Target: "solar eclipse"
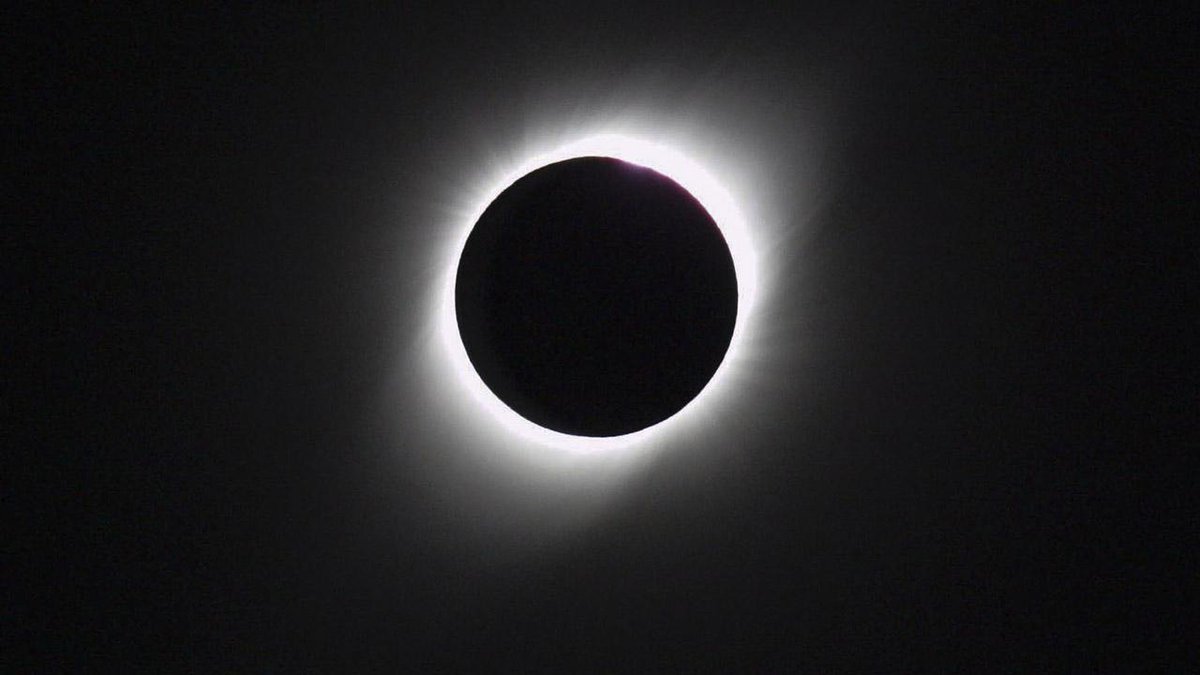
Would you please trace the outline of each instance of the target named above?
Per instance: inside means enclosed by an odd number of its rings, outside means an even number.
[[[490,417],[521,438],[560,448],[583,450],[628,446],[655,434],[708,399],[735,355],[754,295],[754,260],[739,209],[727,191],[705,170],[672,148],[619,135],[598,135],[532,157],[493,188],[471,218],[448,267],[440,318],[446,355],[458,377]]]
[[[713,219],[685,189],[658,172],[612,158],[580,157],[546,165],[520,178],[488,206],[466,242],[458,268],[455,291],[457,325],[470,361],[489,389],[518,414],[536,424],[569,435],[593,437],[621,436],[656,424],[676,413],[702,390],[723,359],[732,334],[737,312],[737,282],[731,255]]]

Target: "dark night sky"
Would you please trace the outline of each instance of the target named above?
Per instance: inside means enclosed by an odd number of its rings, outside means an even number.
[[[1196,379],[1185,358],[1196,342],[1196,189],[1180,173],[1196,155],[1194,111],[1179,102],[1194,72],[1196,23],[1157,4],[1133,11],[1052,9],[828,3],[754,10],[741,7],[428,6],[371,12],[263,7],[242,11],[16,12],[4,29],[8,173],[2,225],[5,281],[5,670],[292,671],[461,670],[648,671],[1188,670],[1194,654],[1196,507],[1187,461],[1196,447]],[[496,454],[421,383],[430,293],[442,271],[440,213],[470,188],[480,166],[548,123],[562,129],[616,112],[704,131],[752,184],[770,283],[748,375],[728,412],[606,487],[524,474]]]

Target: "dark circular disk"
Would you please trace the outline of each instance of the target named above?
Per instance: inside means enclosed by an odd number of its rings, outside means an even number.
[[[732,336],[737,312],[737,281],[732,257],[718,226],[698,201],[675,181],[652,170],[608,157],[579,157],[544,166],[515,181],[487,207],[467,239],[458,267],[455,288],[456,318],[466,353],[485,384],[514,411],[542,427],[568,434],[595,437],[623,435],[651,426],[677,413],[702,390],[723,360]]]

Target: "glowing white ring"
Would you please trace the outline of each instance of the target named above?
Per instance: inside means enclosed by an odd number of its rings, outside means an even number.
[[[646,443],[682,420],[696,417],[711,407],[715,393],[727,388],[730,366],[737,363],[742,355],[746,327],[753,310],[756,286],[756,255],[741,211],[728,191],[707,171],[698,164],[672,148],[622,135],[606,134],[586,138],[529,158],[483,191],[483,198],[466,223],[454,246],[441,291],[439,325],[440,341],[459,380],[482,407],[507,430],[521,438],[541,445],[575,451],[588,451],[625,448]],[[738,308],[731,342],[721,363],[701,392],[672,416],[654,425],[625,435],[606,437],[575,436],[547,429],[521,416],[499,399],[483,381],[468,358],[457,324],[454,289],[460,260],[467,238],[487,207],[506,189],[520,178],[541,167],[563,160],[588,156],[609,157],[651,169],[674,180],[698,200],[717,224],[731,253],[737,278]]]

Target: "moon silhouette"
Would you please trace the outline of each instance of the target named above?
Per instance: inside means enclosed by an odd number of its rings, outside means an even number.
[[[487,387],[518,415],[547,429],[576,436],[616,437],[650,427],[674,415],[701,392],[723,360],[732,338],[738,309],[738,283],[731,251],[712,217],[688,191],[662,173],[614,158],[588,156],[551,163],[518,178],[485,209],[466,240],[455,277],[455,316],[467,357]]]

